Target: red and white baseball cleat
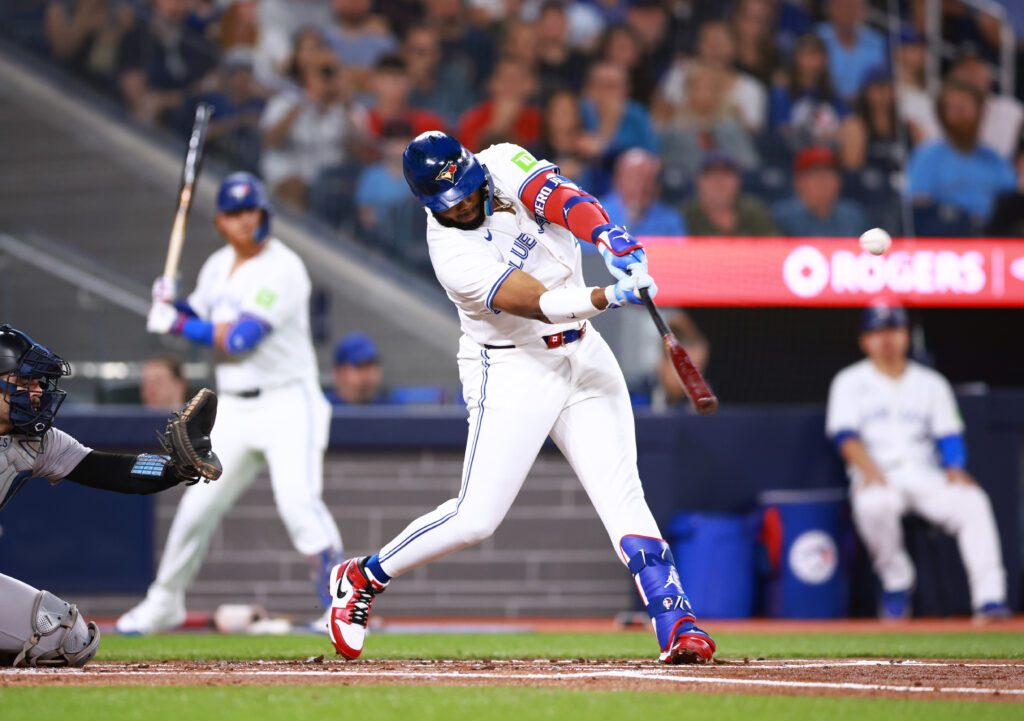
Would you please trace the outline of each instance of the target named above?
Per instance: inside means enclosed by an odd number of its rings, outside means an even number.
[[[692,617],[684,617],[677,622],[670,635],[670,641],[667,648],[663,649],[659,657],[660,662],[667,664],[705,664],[710,662],[716,650],[715,642],[709,635],[694,624]]]
[[[332,597],[332,604],[330,612],[329,634],[334,647],[339,654],[350,660],[358,658],[362,652],[371,608],[374,597],[384,591],[386,586],[369,577],[365,569],[366,557],[357,559],[350,559],[332,568],[329,585]]]

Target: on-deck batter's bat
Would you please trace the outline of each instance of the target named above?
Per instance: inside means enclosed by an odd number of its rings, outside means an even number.
[[[209,121],[212,114],[212,106],[201,102],[197,108],[186,155],[178,195],[178,205],[169,240],[168,249],[163,275],[165,282],[173,283],[177,273],[184,241],[189,211],[191,206],[195,184],[198,178],[203,155]]]
[[[709,415],[715,412],[719,403],[717,398],[697,368],[664,319],[647,290],[642,288],[640,294],[661,336],[666,350],[686,392],[698,413],[702,415]]]

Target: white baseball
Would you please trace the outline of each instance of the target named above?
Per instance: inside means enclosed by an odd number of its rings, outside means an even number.
[[[877,255],[883,254],[890,248],[892,241],[891,236],[884,230],[880,228],[873,228],[864,232],[859,238],[859,242],[862,249],[872,254]]]

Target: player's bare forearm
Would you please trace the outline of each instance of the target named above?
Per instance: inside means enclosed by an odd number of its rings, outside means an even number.
[[[548,323],[562,322],[549,319],[544,313],[541,307],[541,296],[548,290],[543,284],[531,275],[521,270],[514,270],[499,289],[491,303],[494,308],[503,312]],[[590,292],[590,301],[594,308],[600,311],[606,309],[608,304],[604,288],[592,288]]]
[[[847,437],[839,447],[840,454],[845,461],[860,471],[866,484],[885,484],[886,480],[881,470],[871,457],[862,441],[856,437]]]

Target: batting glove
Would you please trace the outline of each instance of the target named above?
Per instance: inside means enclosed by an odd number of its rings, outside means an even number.
[[[640,289],[647,289],[648,295],[653,299],[659,291],[654,280],[639,263],[629,267],[629,275],[625,275],[614,285],[606,286],[605,293],[610,308],[617,308],[626,303],[638,305],[643,305],[644,301],[640,294]]]
[[[155,302],[151,307],[147,316],[147,331],[150,333],[165,335],[172,332],[179,319],[179,313],[171,304],[164,302]]]
[[[620,281],[631,265],[640,264],[646,273],[647,265],[646,255],[640,242],[624,228],[619,226],[611,226],[599,234],[595,242],[605,261],[610,273]]]
[[[159,303],[168,303],[173,304],[177,297],[178,285],[176,280],[166,280],[162,275],[154,280],[152,287],[152,301],[154,304]]]

